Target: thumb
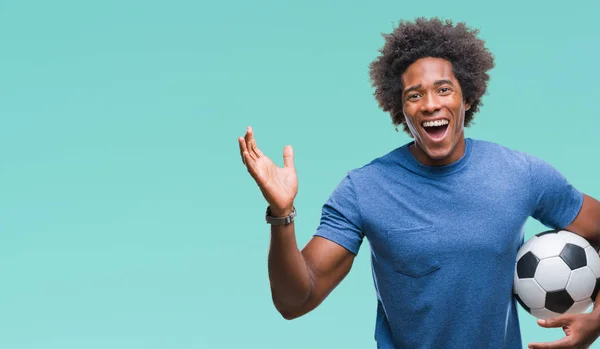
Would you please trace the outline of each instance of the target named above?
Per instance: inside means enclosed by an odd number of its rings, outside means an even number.
[[[570,322],[570,317],[568,316],[560,316],[560,317],[544,319],[540,319],[537,321],[538,323],[541,327],[552,328],[565,326],[569,324]]]
[[[293,149],[291,145],[288,145],[284,147],[283,153],[284,163],[284,167],[289,168],[293,168],[294,166],[294,156]]]

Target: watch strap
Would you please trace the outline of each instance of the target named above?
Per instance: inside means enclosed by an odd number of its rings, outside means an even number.
[[[294,220],[296,216],[296,210],[293,206],[292,211],[288,216],[284,217],[273,217],[271,211],[270,206],[268,206],[266,211],[266,215],[265,218],[267,223],[273,225],[285,225],[289,224],[294,221]]]

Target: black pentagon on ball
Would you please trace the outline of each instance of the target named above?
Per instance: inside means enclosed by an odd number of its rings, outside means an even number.
[[[548,234],[555,234],[559,232],[561,230],[546,230],[548,231],[541,232],[537,234],[534,235],[538,237]]]
[[[522,279],[527,278],[533,278],[538,264],[539,264],[539,259],[530,251],[522,256],[517,263],[517,273],[518,277]]]
[[[545,308],[551,311],[561,314],[565,312],[574,304],[574,300],[572,298],[566,290],[557,291],[549,292],[546,295]]]
[[[600,291],[600,278],[597,278],[595,287],[592,294],[591,299],[595,302],[597,296],[599,291]]]
[[[560,256],[570,268],[572,270],[578,269],[587,265],[587,261],[586,254],[584,248],[580,247],[580,246],[569,243],[567,243],[560,254]]]
[[[525,304],[519,296],[518,294],[514,294],[516,299],[521,306],[528,312],[530,312],[530,308]]]

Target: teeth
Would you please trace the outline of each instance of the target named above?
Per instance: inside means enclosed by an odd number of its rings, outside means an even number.
[[[443,120],[429,121],[423,122],[423,127],[430,127],[447,125],[449,122],[449,121],[445,119],[441,119]]]

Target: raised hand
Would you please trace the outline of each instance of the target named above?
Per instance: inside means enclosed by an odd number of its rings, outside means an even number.
[[[293,207],[293,202],[298,190],[298,181],[293,161],[293,148],[289,145],[285,146],[283,151],[284,167],[277,167],[268,157],[263,154],[257,146],[254,137],[252,128],[248,127],[246,131],[245,137],[239,137],[238,139],[242,161],[250,174],[253,177],[271,208],[272,214],[274,216],[282,217],[290,214]]]

